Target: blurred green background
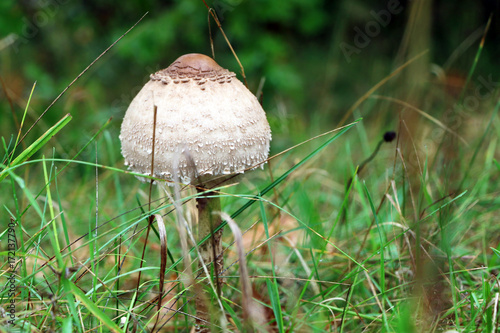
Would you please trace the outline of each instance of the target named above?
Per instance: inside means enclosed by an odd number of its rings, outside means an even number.
[[[75,118],[66,129],[75,130],[60,145],[69,156],[75,153],[109,117],[113,117],[112,131],[118,133],[120,122],[130,101],[147,80],[150,73],[167,66],[182,54],[194,52],[211,54],[207,9],[202,0],[166,1],[136,1],[2,0],[0,4],[0,72],[4,87],[0,93],[0,131],[7,141],[16,131],[16,119],[20,122],[33,82],[37,83],[25,124],[25,131],[49,104],[82,70],[147,12],[145,19],[81,77],[49,111],[28,138],[29,142],[68,112]],[[274,135],[273,148],[275,152],[318,133],[335,127],[350,106],[368,90],[402,63],[402,46],[410,13],[410,1],[373,1],[279,0],[273,1],[207,0],[207,4],[216,10],[225,31],[244,67],[250,89],[255,93],[261,80],[265,79],[262,102],[270,120]],[[499,1],[485,0],[471,2],[431,1],[430,33],[428,45],[428,62],[441,67],[463,82],[471,66],[489,15],[498,14]],[[485,77],[498,71],[500,23],[494,15],[493,20],[476,73]],[[237,73],[241,79],[241,70],[214,22],[210,19],[216,60],[220,65]],[[374,14],[389,10],[389,6],[399,9],[368,41],[346,56],[346,45],[356,47],[357,29],[364,31],[369,22],[375,22]],[[376,119],[382,123],[382,130],[396,127],[395,112],[382,104],[363,116],[365,120]],[[17,116],[13,117],[5,91],[11,100]],[[393,89],[402,82],[395,80],[386,89]]]
[[[465,321],[479,317],[464,300],[481,298],[489,305],[488,295],[468,293],[487,289],[480,284],[498,273],[498,263],[490,248],[498,248],[498,158],[498,118],[494,112],[500,85],[500,1],[415,0],[411,1],[325,0],[228,0],[140,1],[0,0],[0,135],[5,141],[6,151],[11,151],[34,83],[36,83],[22,131],[26,132],[49,105],[82,71],[147,12],[143,20],[75,82],[33,128],[14,157],[69,112],[73,119],[30,160],[42,157],[71,160],[87,143],[91,143],[52,185],[71,233],[67,243],[83,238],[98,218],[105,230],[127,232],[124,227],[137,221],[126,216],[139,214],[139,201],[148,201],[147,185],[115,170],[96,171],[90,164],[97,160],[100,164],[125,170],[118,137],[121,121],[130,102],[155,71],[166,67],[182,54],[195,52],[211,55],[210,28],[217,62],[243,79],[241,69],[205,5],[215,9],[225,32],[244,67],[249,89],[255,94],[263,83],[261,99],[272,129],[271,155],[363,116],[355,127],[293,174],[273,194],[272,202],[290,211],[325,238],[331,237],[349,254],[371,259],[379,250],[380,240],[375,230],[367,243],[359,237],[371,230],[372,210],[364,195],[370,193],[382,205],[392,184],[396,200],[399,192],[402,210],[397,212],[386,202],[378,217],[387,224],[400,219],[413,228],[424,215],[423,236],[450,258],[467,254],[475,259],[463,265],[464,280],[476,274],[476,267],[490,267],[459,286],[462,293],[454,301]],[[13,172],[19,177],[0,183],[0,201],[6,202],[0,220],[7,220],[8,210],[29,232],[37,232],[50,219],[30,207],[33,196],[48,205],[43,196],[48,187],[41,162],[29,163]],[[253,194],[297,163],[320,145],[320,139],[272,160],[264,170],[242,180],[238,193]],[[317,266],[313,251],[322,248],[320,239],[304,233],[297,242],[307,260],[320,268],[324,281],[339,281],[350,262],[336,255]],[[346,198],[345,186],[363,160],[370,155],[385,131],[397,130],[399,142],[383,145],[377,159],[364,169],[347,211],[346,223],[335,229]],[[414,251],[403,244],[392,256],[390,271],[403,267],[410,272],[425,272],[421,265],[397,262]],[[389,296],[397,303],[413,295],[395,272],[386,287],[395,292]],[[269,259],[266,252],[249,259],[251,270],[266,276]],[[271,224],[289,232],[307,230],[276,214]],[[417,54],[421,56],[363,100],[367,93]],[[371,293],[367,285],[352,296],[353,304],[365,304]],[[228,212],[235,212],[244,201],[242,197],[227,197],[224,204]],[[169,242],[176,258],[181,256],[174,232],[169,235]],[[466,192],[470,192],[441,215],[434,213]],[[80,245],[70,253],[88,259],[86,245]],[[430,308],[437,313],[450,307],[439,299]],[[111,123],[95,142],[90,139],[112,117]],[[375,303],[367,305],[362,311],[378,317]],[[66,163],[52,163],[51,172],[60,171]],[[290,275],[302,275],[298,265],[291,265]],[[253,218],[238,217],[241,225],[253,223]],[[281,290],[293,295],[297,290],[284,284]],[[408,307],[400,318],[411,317],[413,309]],[[376,280],[378,269],[375,262],[371,272]],[[108,234],[99,234],[99,242],[107,241]],[[396,251],[396,243],[382,245]],[[102,262],[106,274],[110,262]],[[280,254],[288,256],[289,245]],[[492,20],[486,35],[488,19]]]

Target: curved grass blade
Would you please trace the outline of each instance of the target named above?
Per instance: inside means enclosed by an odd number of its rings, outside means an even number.
[[[162,216],[159,214],[154,214],[154,218],[156,219],[161,243],[161,260],[159,278],[159,294],[157,308],[157,317],[154,325],[151,332],[154,332],[159,320],[162,301],[163,297],[164,285],[167,257],[167,238],[165,225]]]
[[[34,142],[18,156],[0,173],[0,181],[6,178],[9,173],[9,168],[14,167],[24,162],[28,159],[39,150],[55,135],[65,126],[71,121],[72,117],[70,114],[67,114],[53,126],[48,130]]]
[[[64,279],[66,283],[64,284],[72,293],[93,315],[99,319],[101,323],[105,325],[112,332],[123,332],[108,316],[97,307],[97,305],[88,298],[83,291],[81,291],[71,280]]]
[[[71,316],[71,322],[74,322],[77,329],[79,333],[84,332],[80,322],[77,309],[77,305],[75,301],[74,296],[78,297],[76,292],[82,293],[80,289],[77,287],[69,280],[64,276],[65,269],[62,269],[61,280],[63,286],[67,293],[65,298],[66,298]],[[90,302],[95,307],[95,305],[87,299],[87,302]],[[78,292],[73,291],[73,286],[77,291]],[[83,304],[87,305],[84,301]]]
[[[33,93],[36,86],[36,80],[35,83],[34,83],[27,102],[20,125],[19,126],[18,133],[13,149],[7,158],[8,158],[9,162],[10,162],[11,157],[14,156],[16,148],[18,147],[18,145],[22,130],[26,117]],[[2,163],[7,163],[7,159]]]
[[[491,23],[493,16],[491,13],[484,30],[482,38],[475,56],[474,61],[470,69],[465,83],[462,90],[461,94],[459,98],[460,103],[462,104],[468,87],[472,77],[473,73],[474,73],[483,49],[487,33],[488,33]]]
[[[234,237],[238,256],[242,300],[241,305],[243,310],[244,328],[245,332],[254,332],[254,323],[258,319],[255,315],[259,312],[255,307],[252,296],[252,287],[249,276],[246,260],[242,234],[241,231],[235,221],[230,218],[228,214],[220,211],[220,216],[227,221]]]

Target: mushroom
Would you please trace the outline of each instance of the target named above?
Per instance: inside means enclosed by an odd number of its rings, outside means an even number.
[[[212,212],[220,210],[220,198],[209,191],[231,176],[263,165],[268,157],[271,132],[265,113],[257,99],[236,77],[235,73],[221,67],[210,57],[200,54],[186,54],[174,61],[170,66],[151,75],[150,79],[133,100],[127,110],[122,124],[120,137],[125,164],[133,171],[172,182],[178,179],[185,184],[195,184],[200,194],[197,198],[198,216],[198,242],[212,233],[212,241],[205,242],[200,248],[202,259],[207,265],[215,260],[214,269],[217,275],[223,268],[221,239],[222,229],[215,233],[212,232],[222,223],[219,215]],[[154,150],[154,164],[152,169],[153,129],[156,123]],[[154,122],[154,110],[157,106],[156,122]],[[197,313],[201,318],[208,319],[203,313]]]

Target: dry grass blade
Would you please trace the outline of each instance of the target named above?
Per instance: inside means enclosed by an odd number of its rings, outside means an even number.
[[[444,130],[455,136],[467,146],[469,146],[465,139],[455,132],[448,127],[440,121],[422,110],[404,101],[394,98],[386,96],[374,95],[370,98],[385,100],[398,104],[418,113],[424,117],[428,119],[440,127]]]
[[[379,88],[389,81],[393,77],[401,72],[405,68],[418,59],[424,55],[428,53],[427,49],[406,62],[380,81],[370,89],[360,98],[351,106],[337,126],[341,126],[346,122],[348,118],[354,111],[362,103]]]
[[[32,87],[31,92],[29,96],[28,101],[26,105],[26,109],[20,124],[19,123],[13,106],[12,101],[8,93],[7,89],[3,80],[0,75],[0,81],[2,84],[2,86],[4,94],[9,102],[11,110],[13,114],[13,118],[16,124],[17,130],[17,135],[16,140],[14,145],[14,149],[9,153],[9,156],[4,159],[3,164],[7,164],[7,161],[13,156],[15,151],[18,146],[20,135],[21,137],[22,129],[24,124],[25,118],[27,111],[27,109],[31,102],[31,99],[33,95],[35,87],[36,87],[37,81],[35,81]],[[26,148],[26,145],[23,141],[23,148]]]
[[[192,231],[184,217],[183,212],[180,193],[180,186],[178,180],[177,171],[174,174],[174,197],[173,197],[163,182],[158,183],[175,208],[177,219],[176,227],[180,237],[181,246],[184,262],[186,276],[179,278],[187,285],[192,284],[193,279],[193,275],[191,267],[192,264],[188,246],[188,235],[194,246],[196,243],[193,239]],[[174,167],[177,163],[174,160]],[[174,169],[178,169],[175,166]]]
[[[151,170],[151,176],[154,176],[154,163],[155,141],[156,129],[157,111],[157,107],[158,106],[154,105],[153,112],[154,121],[152,131],[153,131],[152,142]],[[153,216],[149,216],[148,221],[148,226],[142,252],[142,254],[139,268],[142,269],[144,261],[145,252],[151,227],[155,217]],[[152,189],[153,183],[153,179],[150,180],[149,195],[148,206],[148,210],[151,211]],[[140,270],[137,278],[136,291],[136,295],[140,294],[139,293],[139,288],[141,279],[142,271]],[[134,300],[132,308],[134,308],[137,301],[137,296]],[[160,292],[159,303],[161,307],[161,296],[162,292]],[[163,285],[160,281],[161,287]],[[153,96],[153,102],[154,100],[154,94]],[[162,251],[163,249],[163,243],[162,245]]]
[[[291,249],[292,249],[302,265],[303,268],[305,272],[306,276],[311,276],[312,271],[309,267],[308,263],[305,260],[293,241],[288,237],[283,235],[283,239],[287,241]],[[317,282],[312,279],[311,278],[310,282],[313,289],[315,293],[319,294],[320,293],[320,289],[317,283]]]
[[[254,332],[253,325],[254,322],[259,322],[259,310],[252,297],[252,288],[246,262],[244,245],[241,231],[234,220],[225,212],[219,212],[222,219],[226,220],[232,232],[235,239],[236,248],[238,253],[242,300],[243,317],[245,322],[245,332]]]
[[[151,331],[154,332],[157,325],[159,319],[163,296],[164,283],[166,267],[167,259],[167,238],[165,225],[162,216],[159,214],[155,214],[154,217],[156,219],[158,227],[158,232],[160,237],[161,247],[161,260],[159,276],[159,293],[157,309],[157,317],[154,325]]]
[[[245,74],[244,69],[237,55],[227,37],[216,14],[214,9],[208,6],[205,0],[203,0],[204,3],[208,10],[208,12],[213,18],[221,32],[225,40],[234,56],[240,67],[242,76],[244,80],[245,86],[248,87],[248,85]],[[213,51],[213,43],[211,43],[212,45],[212,53]],[[215,56],[213,52],[213,56],[215,59]]]
[[[461,94],[459,100],[462,104],[466,92],[477,64],[479,62],[479,58],[483,50],[486,37],[490,28],[491,22],[493,17],[493,13],[491,13],[486,25],[484,31],[479,47],[476,53],[475,59],[470,70],[463,88]]]
[[[46,113],[62,96],[80,77],[84,74],[105,54],[124,37],[133,29],[137,26],[148,13],[147,11],[139,20],[122,35],[105,50],[93,61],[65,88],[54,100],[42,113],[28,130],[23,136],[18,143],[18,146],[24,140],[26,136],[34,127],[41,119]]]
[[[188,248],[187,239],[189,239],[195,248],[196,254],[200,263],[203,273],[207,278],[208,283],[213,290],[217,290],[210,278],[209,269],[203,259],[195,237],[191,229],[182,213],[182,207],[179,171],[179,158],[175,158],[173,162],[173,180],[175,200],[171,195],[164,184],[160,182],[160,185],[173,204],[177,212],[177,228],[181,237],[181,244],[185,262],[188,279],[180,279],[187,285],[193,285],[196,295],[196,301],[200,304],[206,303],[204,295],[198,283],[195,283],[195,277],[191,269],[191,260]],[[198,176],[196,165],[191,155],[187,151],[183,153],[189,165],[191,166],[193,178],[199,177]],[[226,325],[224,309],[219,296],[217,298],[217,303],[221,311],[221,325],[224,329]],[[198,315],[196,318],[198,324],[210,324],[210,318],[202,318]]]
[[[157,112],[157,106],[158,105],[154,104],[153,117],[153,133],[152,140],[151,165],[151,169],[150,171],[152,176],[154,177],[154,170],[155,152],[156,132]],[[150,182],[149,191],[148,209],[151,210],[152,189],[153,183],[154,182],[151,178]],[[154,94],[153,96],[153,104],[154,102]]]
[[[442,68],[445,72],[449,70],[454,63],[480,38],[484,35],[484,31],[483,27],[480,27],[475,30],[459,44],[444,63],[442,66]]]
[[[164,280],[166,268],[167,258],[167,238],[165,225],[162,216],[159,214],[154,214],[157,222],[161,245],[161,254],[160,277],[160,284],[159,286],[160,296],[162,295],[164,286]],[[159,302],[158,309],[160,308],[161,302]]]
[[[368,273],[365,271],[364,273],[370,290],[372,293],[373,297],[375,300],[378,306],[381,311],[385,311],[385,310],[382,304],[379,299],[378,295],[372,280]]]
[[[492,333],[494,333],[497,329],[498,327],[497,316],[499,304],[499,298],[500,300],[499,293],[495,293],[495,295],[493,303],[493,310],[492,321],[493,323],[497,323],[496,328],[494,328],[492,329]]]
[[[15,124],[18,129],[19,133],[21,130],[21,126],[17,117],[13,104],[12,99],[9,94],[7,90],[7,88],[3,79],[1,75],[0,77],[0,81],[4,95],[6,98],[9,104],[10,108],[13,118]]]

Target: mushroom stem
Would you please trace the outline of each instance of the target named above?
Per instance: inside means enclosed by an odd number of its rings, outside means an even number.
[[[213,232],[222,222],[219,214],[213,214],[221,211],[220,197],[214,192],[208,192],[198,189],[198,192],[203,194],[197,197],[198,219],[198,242],[205,238],[207,235],[211,235],[210,239],[203,243],[199,249],[203,262],[198,263],[200,269],[204,263],[210,269],[210,264],[214,261],[214,266],[215,284],[217,288],[218,298],[221,294],[220,283],[220,274],[223,269],[222,242],[221,243],[222,233],[222,229],[216,232]],[[203,331],[205,323],[210,322],[210,318],[215,318],[208,313],[208,306],[206,298],[202,293],[198,292],[196,298],[197,320],[197,332],[209,332],[209,330]]]

